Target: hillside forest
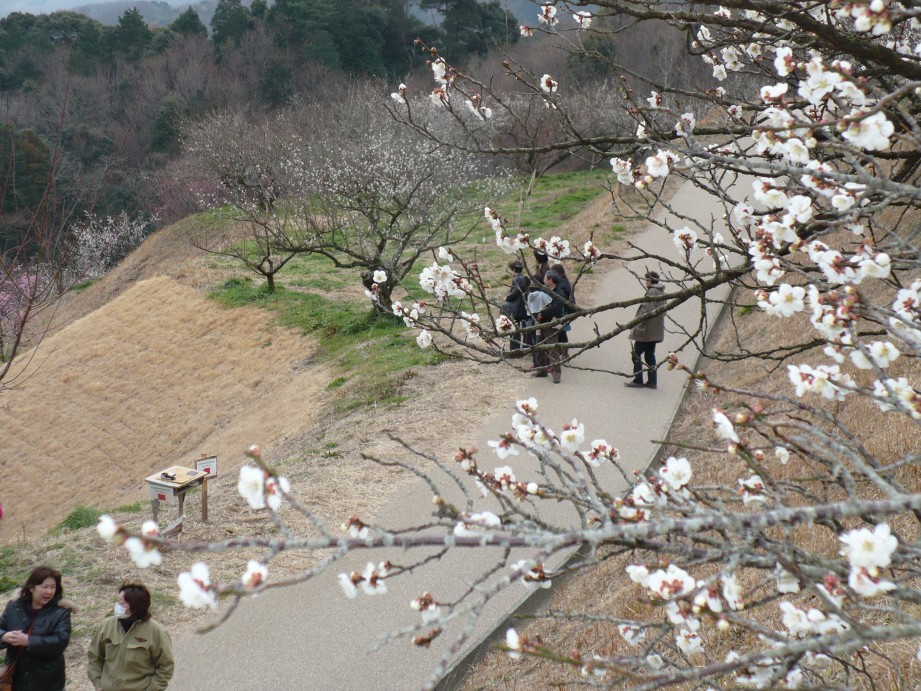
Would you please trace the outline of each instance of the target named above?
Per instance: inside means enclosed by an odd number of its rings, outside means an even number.
[[[150,27],[137,9],[127,9],[111,27],[71,11],[36,16],[17,12],[0,20],[0,162],[0,246],[7,253],[22,244],[39,208],[62,233],[86,212],[103,217],[120,213],[161,224],[180,218],[191,210],[163,170],[183,155],[182,126],[218,112],[241,112],[251,119],[267,121],[284,110],[328,104],[333,119],[346,84],[369,80],[384,98],[400,80],[412,84],[429,57],[413,45],[416,38],[436,47],[456,65],[499,64],[490,55],[509,50],[523,64],[533,63],[552,40],[519,43],[518,21],[493,0],[422,0],[414,5],[400,0],[349,2],[279,0],[270,6],[258,0],[245,7],[239,0],[220,0],[208,27],[190,6],[166,27]],[[640,31],[627,36],[598,35],[598,55],[612,54],[616,43],[637,71],[694,69],[666,46]],[[615,77],[602,62],[589,58],[567,59],[562,51],[554,50],[555,70],[568,81],[586,84]],[[529,125],[536,132],[508,133],[511,138],[549,136],[550,120],[537,114]],[[411,11],[435,13],[441,20],[437,26],[421,22]],[[565,155],[569,167],[586,165]],[[514,80],[505,80],[508,89],[516,89]],[[533,161],[517,162],[527,168]]]

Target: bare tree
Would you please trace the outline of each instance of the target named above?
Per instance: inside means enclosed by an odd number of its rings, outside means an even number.
[[[515,119],[522,102],[494,84],[454,69],[433,51],[433,94],[395,93],[392,112],[435,145],[500,156],[546,155],[586,149],[611,161],[615,185],[627,185],[647,196],[650,220],[675,241],[669,256],[632,246],[621,255],[529,236],[510,226],[499,209],[485,210],[499,246],[512,254],[539,246],[559,259],[597,265],[614,259],[634,268],[656,266],[668,286],[647,319],[693,299],[708,301],[719,286],[733,288],[727,309],[753,305],[780,319],[801,319],[812,327],[793,343],[750,350],[738,333],[735,352],[710,351],[706,317],[683,331],[684,349],[723,359],[754,358],[785,364],[793,389],[786,396],[747,389],[681,367],[679,352],[668,359],[701,386],[725,393],[723,409],[713,410],[714,435],[706,447],[687,447],[688,459],[675,455],[637,481],[622,467],[614,445],[590,438],[576,420],[557,435],[539,423],[535,400],[519,401],[510,432],[493,443],[500,458],[526,452],[537,459],[529,476],[519,478],[506,466],[486,473],[472,451],[458,453],[455,466],[429,459],[454,479],[463,503],[448,502],[432,482],[434,513],[428,525],[401,532],[351,519],[343,537],[320,525],[317,537],[289,536],[277,509],[284,501],[319,524],[254,448],[241,474],[240,493],[279,525],[278,535],[219,543],[183,544],[160,539],[152,525],[128,547],[141,560],[162,547],[201,553],[230,547],[263,548],[265,554],[235,583],[211,584],[203,562],[180,578],[182,599],[191,606],[209,606],[218,597],[240,598],[271,586],[266,565],[283,549],[330,550],[324,568],[351,551],[372,547],[400,549],[399,568],[386,563],[337,576],[347,596],[374,593],[430,556],[409,557],[416,548],[494,550],[495,562],[458,601],[442,602],[434,590],[414,603],[421,616],[409,635],[417,645],[428,645],[454,617],[479,614],[495,593],[519,581],[532,588],[557,577],[545,564],[564,549],[583,548],[571,571],[618,554],[629,555],[628,572],[654,613],[634,620],[610,617],[623,641],[589,660],[511,630],[505,644],[511,656],[535,655],[582,669],[588,683],[651,689],[687,683],[764,688],[872,687],[874,670],[882,666],[903,683],[908,662],[892,652],[891,643],[921,638],[919,562],[921,510],[916,451],[893,452],[872,445],[839,414],[849,405],[877,409],[887,423],[916,431],[921,415],[917,368],[903,365],[921,355],[921,268],[918,239],[921,62],[916,8],[894,3],[729,2],[716,9],[642,1],[542,4],[522,33],[547,32],[562,36],[575,52],[598,15],[620,15],[637,24],[665,22],[686,36],[686,49],[712,69],[713,86],[702,91],[654,81],[609,58],[621,82],[621,109],[633,121],[630,129],[587,132],[568,106],[573,96],[553,75],[505,63],[511,77],[559,118],[557,139],[523,146],[487,135],[486,119]],[[496,314],[473,263],[461,259],[428,269],[422,280],[440,307],[411,317],[423,346],[446,347],[468,358],[497,362],[513,325]],[[725,216],[698,222],[682,216],[658,190],[669,177],[679,177],[720,201]],[[745,464],[743,476],[705,486],[694,481],[694,456],[705,451],[728,454]],[[569,348],[573,356],[636,325],[629,318]],[[618,300],[593,308],[594,313],[634,307],[636,300]],[[128,535],[106,518],[100,530],[107,537]],[[633,486],[625,496],[612,489],[617,474]],[[570,522],[548,507],[562,503],[577,519]],[[526,550],[526,559],[512,563],[512,548]],[[484,491],[493,503],[480,504],[476,492]],[[710,656],[717,647],[731,648],[725,656]],[[453,333],[459,320],[467,334]]]

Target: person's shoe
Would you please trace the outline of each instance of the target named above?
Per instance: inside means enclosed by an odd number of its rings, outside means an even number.
[[[630,388],[646,388],[646,386],[640,382],[633,381],[629,381],[624,383],[624,386]]]
[[[657,389],[657,385],[656,384],[652,384],[648,383],[644,385],[643,384],[644,388]]]
[[[545,378],[549,376],[547,372],[545,371],[537,371],[532,374],[533,377],[538,378]]]
[[[561,378],[560,374],[554,374],[552,379],[554,384],[558,384],[561,383]]]

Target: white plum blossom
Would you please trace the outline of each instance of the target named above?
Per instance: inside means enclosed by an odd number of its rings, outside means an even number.
[[[792,55],[792,49],[787,46],[779,46],[775,51],[774,67],[780,77],[784,77],[790,74],[795,68],[795,61]]]
[[[560,446],[570,452],[575,452],[581,444],[585,442],[584,431],[584,425],[573,418],[571,423],[564,425],[563,430],[560,435]]]
[[[386,283],[387,279],[387,273],[383,270],[378,268],[373,274],[373,281],[376,283]]]
[[[541,6],[541,11],[538,16],[539,21],[552,27],[558,23],[558,19],[556,19],[557,10],[555,6],[549,3]]]
[[[781,284],[776,291],[767,294],[767,299],[760,299],[757,305],[770,315],[781,317],[790,317],[794,314],[803,311],[805,307],[804,299],[807,291],[801,286],[792,286],[788,284]]]
[[[447,80],[445,79],[447,66],[443,58],[439,57],[431,63],[434,78],[437,83],[443,86],[447,84]]]
[[[495,514],[489,511],[472,514],[464,514],[461,521],[456,524],[453,533],[456,537],[479,537],[484,535],[483,530],[490,528],[496,528],[501,527],[501,519]]]
[[[454,256],[448,248],[441,246],[438,250],[438,258],[443,261],[450,263],[450,262],[454,261]]]
[[[343,573],[339,573],[337,576],[337,581],[345,596],[349,599],[357,598],[358,590],[355,582],[349,574]]]
[[[713,425],[716,430],[718,435],[722,438],[738,444],[740,439],[735,431],[734,425],[723,412],[718,409],[714,408],[712,412]]]
[[[432,336],[429,330],[422,329],[415,339],[417,343],[420,348],[425,349],[432,345]]]
[[[398,88],[399,91],[391,93],[391,98],[398,103],[405,105],[408,104],[405,97],[407,88],[405,84],[401,83]]]
[[[627,643],[632,646],[636,646],[646,641],[646,634],[645,630],[639,626],[628,624],[620,624],[618,627],[618,631]]]
[[[525,25],[520,25],[519,27],[520,35],[523,37],[528,37],[528,38],[533,36],[533,28],[529,26]]]
[[[387,590],[384,578],[386,575],[386,563],[376,564],[369,562],[361,575],[361,579],[359,584],[363,592],[367,595],[382,595],[386,594]]]
[[[200,608],[207,607],[216,608],[216,593],[211,586],[209,569],[206,563],[199,561],[192,565],[189,572],[181,572],[177,579],[177,583],[180,589],[179,597],[185,606],[192,608]]]
[[[103,540],[109,541],[113,541],[120,528],[119,527],[111,516],[103,513],[99,518],[97,526],[97,532]]]
[[[754,474],[745,479],[739,479],[738,481],[744,505],[765,503],[769,501],[768,497],[765,493],[765,486],[761,476]]]
[[[573,18],[576,23],[577,22],[579,30],[587,30],[590,28],[592,21],[592,16],[590,12],[583,10],[573,14]]]
[[[671,563],[665,570],[660,569],[648,575],[645,583],[646,587],[659,597],[667,600],[690,593],[696,586],[696,582],[687,572]]]
[[[682,628],[676,636],[676,644],[681,651],[686,655],[690,656],[704,652],[701,637],[695,632],[690,631]]]
[[[659,471],[660,475],[673,490],[679,490],[686,486],[692,477],[692,471],[689,461],[685,457],[677,458],[673,456],[667,459],[664,465]]]
[[[241,579],[244,588],[252,590],[262,585],[266,582],[268,574],[267,566],[263,563],[256,560],[248,560],[247,568]]]
[[[624,184],[633,184],[635,181],[633,169],[631,162],[618,158],[612,158],[611,163],[613,170],[617,177],[619,183]]]
[[[647,586],[649,575],[648,569],[642,565],[628,565],[625,569],[631,581],[645,587]]]
[[[540,84],[541,89],[546,93],[551,94],[555,93],[558,88],[558,83],[548,74],[544,74],[541,79]]]
[[[498,440],[490,440],[487,442],[489,447],[491,447],[499,458],[499,459],[503,460],[511,456],[515,456],[519,455],[518,448],[511,441],[509,437],[504,437]]]
[[[731,610],[739,611],[744,608],[744,602],[742,598],[737,576],[733,573],[721,577],[722,585],[722,594]]]
[[[663,100],[661,94],[658,92],[653,90],[650,96],[646,99],[648,103],[650,108],[655,109],[660,108],[663,104]]]
[[[286,477],[280,476],[276,477],[268,475],[265,479],[265,500],[270,509],[277,512],[281,506],[282,496],[290,492],[290,484]]]
[[[666,177],[669,173],[669,165],[674,159],[674,155],[669,151],[660,149],[655,155],[647,158],[645,162],[647,174],[654,178]]]
[[[852,568],[864,567],[869,568],[878,567],[883,568],[890,565],[892,555],[898,547],[898,541],[886,523],[880,523],[872,531],[865,528],[854,529],[838,537],[843,544],[840,553],[847,558]]]
[[[782,465],[786,465],[790,459],[790,455],[789,451],[785,448],[781,446],[777,446],[775,449],[775,455],[779,461]]]
[[[523,641],[522,639],[514,628],[509,628],[506,633],[505,643],[510,658],[517,659],[521,657],[523,652]]]
[[[264,494],[265,482],[265,472],[260,468],[255,466],[245,465],[240,468],[240,476],[237,488],[240,495],[247,501],[251,508],[257,509],[261,509],[265,507],[265,498]]]
[[[894,132],[894,126],[881,111],[866,117],[862,117],[862,112],[856,111],[850,117],[859,118],[848,124],[841,135],[856,147],[870,151],[884,151],[890,148],[890,138]]]
[[[698,235],[694,230],[687,226],[674,230],[672,239],[674,244],[683,258],[689,262],[697,247]]]
[[[141,568],[146,568],[150,566],[159,565],[162,563],[162,557],[156,545],[147,542],[139,538],[131,536],[125,540],[124,545],[136,565]]]
[[[848,584],[854,591],[863,596],[869,598],[876,597],[882,595],[895,589],[896,585],[890,581],[881,579],[878,567],[859,567],[852,569],[849,575]]]

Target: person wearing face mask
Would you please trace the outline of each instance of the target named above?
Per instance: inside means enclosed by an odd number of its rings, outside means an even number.
[[[114,615],[103,622],[88,648],[89,676],[97,691],[159,691],[166,688],[173,674],[174,666],[170,636],[164,627],[150,617],[151,595],[142,583],[127,581],[119,587],[119,597],[114,609]]]
[[[69,643],[71,635],[71,615],[72,605],[62,600],[63,592],[60,572],[45,566],[41,566],[34,569],[21,589],[18,597],[8,603],[0,619],[0,648],[6,648],[6,665],[13,664],[11,683],[13,691],[59,691],[65,689],[65,667],[64,652]]]

